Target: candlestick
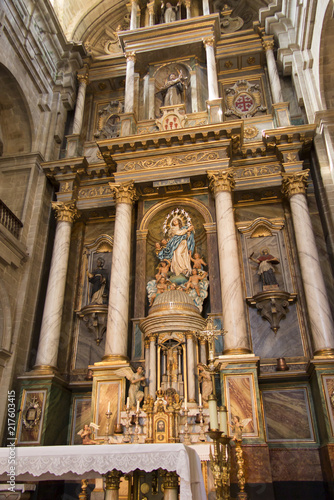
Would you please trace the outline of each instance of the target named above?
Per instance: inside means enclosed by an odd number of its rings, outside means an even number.
[[[110,405],[111,407],[110,402],[109,400],[108,405],[108,411],[107,409],[108,413],[110,413]]]
[[[130,430],[129,432],[130,424],[130,409],[127,404],[126,411],[126,415],[127,413],[126,420],[125,431],[123,439],[123,443],[129,443],[130,441]],[[128,399],[129,401],[129,398]]]
[[[200,441],[206,441],[205,435],[204,432],[204,424],[203,411],[203,407],[201,403],[199,406],[200,424],[199,442]]]
[[[139,441],[139,411],[140,413],[139,405],[139,401],[137,401],[137,407],[135,419],[134,440],[133,438],[133,442],[135,443],[138,443]]]
[[[189,411],[185,404],[184,413],[185,417],[184,432],[184,444],[188,445],[191,444],[190,433],[189,435],[188,419],[188,415]]]
[[[126,408],[129,409],[130,408],[129,397],[127,397],[127,401]]]

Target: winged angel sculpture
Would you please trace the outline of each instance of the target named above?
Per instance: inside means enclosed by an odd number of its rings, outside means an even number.
[[[144,393],[140,388],[145,386],[145,379],[143,367],[139,366],[135,372],[130,366],[114,370],[114,374],[124,377],[126,377],[128,381],[129,379],[130,385],[128,393],[129,403],[130,408],[135,407],[138,401],[141,402],[144,397]]]
[[[80,430],[77,434],[81,437],[83,445],[98,444],[98,442],[92,439],[91,440],[92,428],[98,430],[100,426],[92,422],[89,425],[85,424],[83,429]]]

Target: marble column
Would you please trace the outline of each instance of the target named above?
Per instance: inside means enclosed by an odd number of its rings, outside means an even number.
[[[145,364],[145,368],[146,384],[146,388],[148,388],[149,384],[149,380],[150,362],[150,343],[146,338],[144,342],[144,346],[145,352],[144,350]]]
[[[334,355],[334,326],[323,276],[320,265],[320,262],[305,194],[307,185],[307,179],[309,174],[309,170],[283,174],[283,193],[289,198],[295,235],[303,283],[311,328],[312,339],[314,351],[314,355]]]
[[[267,63],[268,73],[269,78],[272,97],[274,104],[283,102],[283,98],[279,76],[273,50],[274,45],[274,41],[270,38],[271,39],[264,39],[262,43],[265,50]]]
[[[43,315],[35,369],[44,369],[53,371],[57,369],[57,362],[58,352],[61,330],[61,323],[66,281],[72,224],[79,215],[75,207],[75,202],[53,202],[52,207],[54,210],[57,221],[57,225],[49,277]]]
[[[153,26],[154,24],[154,1],[147,3],[147,7],[149,15],[149,26]]]
[[[156,337],[151,335],[150,339],[149,365],[150,363],[149,376],[149,395],[150,395],[155,398],[156,396],[157,377],[156,366]]]
[[[210,0],[202,0],[203,15],[208,15],[210,14],[209,1]]]
[[[106,483],[104,500],[118,500],[119,498],[119,492],[120,480],[123,474],[120,471],[114,470],[106,474]]]
[[[208,92],[208,100],[210,101],[219,98],[218,83],[216,67],[215,56],[215,51],[214,49],[215,45],[215,41],[214,37],[210,37],[203,40],[204,45],[206,50],[207,70]]]
[[[204,364],[207,364],[207,357],[206,344],[206,340],[202,339],[201,338],[199,342],[200,344],[200,362]]]
[[[166,472],[164,475],[163,486],[164,484],[164,500],[178,500],[178,477],[176,473],[177,472]]]
[[[77,77],[79,82],[79,86],[77,95],[73,126],[73,134],[80,134],[82,129],[83,117],[85,102],[86,91],[88,80],[88,74],[82,75],[79,74]]]
[[[186,14],[186,18],[189,19],[191,18],[191,0],[185,0]]]
[[[103,360],[127,360],[129,303],[130,267],[131,235],[131,224],[132,206],[136,199],[136,191],[132,181],[121,184],[108,183],[114,195],[116,203],[116,211],[112,260],[108,309],[107,328],[106,334],[105,353]]]
[[[194,344],[194,340],[193,333],[190,332],[186,334],[187,348],[187,386],[188,388],[187,393],[187,398],[189,402],[196,402],[195,385],[195,365]]]
[[[218,248],[222,297],[222,306],[223,324],[224,328],[227,332],[224,338],[224,354],[242,354],[251,353],[250,342],[247,331],[244,302],[244,292],[241,274],[241,265],[239,261],[237,240],[233,210],[232,193],[235,183],[232,172],[225,170],[209,172],[210,188],[214,191],[216,209]]]
[[[135,57],[135,52],[131,52],[126,54],[127,65],[126,66],[126,79],[125,90],[124,109],[125,113],[132,113],[134,110],[134,70],[136,58]]]
[[[130,30],[133,30],[137,28],[137,0],[131,0],[131,6],[130,25]]]

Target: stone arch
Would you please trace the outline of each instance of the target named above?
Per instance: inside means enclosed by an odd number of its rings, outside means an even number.
[[[12,74],[5,66],[0,63],[0,86],[1,90],[0,95],[0,137],[2,152],[3,155],[8,155],[20,153],[29,153],[32,149],[32,129],[29,109],[25,98],[20,86],[15,78]]]
[[[11,348],[12,334],[12,324],[11,309],[9,297],[5,286],[2,280],[0,280],[0,351],[10,352]]]
[[[329,109],[334,107],[334,54],[333,50],[334,42],[334,26],[333,3],[329,2],[324,16],[321,34],[320,46],[319,63],[319,73],[320,91],[322,106],[325,108]]]

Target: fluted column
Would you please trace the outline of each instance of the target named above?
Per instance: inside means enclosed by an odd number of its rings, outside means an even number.
[[[176,473],[177,472],[166,472],[164,475],[163,486],[164,484],[164,500],[178,500],[178,477]]]
[[[64,299],[70,244],[72,224],[76,217],[78,217],[78,213],[75,207],[75,202],[71,201],[66,203],[60,202],[53,202],[52,207],[54,210],[57,221],[57,225],[49,277],[43,315],[35,369],[44,369],[53,370],[57,369],[57,361],[61,327],[62,312]]]
[[[245,317],[244,300],[244,292],[242,283],[235,225],[233,210],[232,193],[235,183],[232,173],[227,170],[222,170],[208,173],[211,188],[214,192],[216,209],[218,248],[220,271],[220,276],[222,295],[222,305],[223,325],[227,333],[224,339],[224,353],[234,354],[251,353],[250,342],[248,337]]]
[[[314,355],[319,355],[334,354],[334,327],[323,276],[320,265],[319,258],[313,231],[305,193],[306,193],[307,181],[309,170],[305,170],[299,172],[283,174],[283,193],[289,198],[298,253],[309,316],[311,327],[311,331],[314,351]]]
[[[156,340],[155,336],[151,336],[149,340],[150,340],[149,362],[150,369],[149,372],[149,394],[153,397],[155,398],[156,392],[156,381],[157,377],[156,370]]]
[[[136,58],[135,57],[135,52],[131,52],[126,54],[127,65],[126,68],[126,77],[125,92],[125,96],[124,109],[125,113],[132,113],[134,110],[134,70]]]
[[[131,228],[132,205],[136,199],[136,191],[132,182],[128,182],[121,184],[109,183],[110,187],[114,194],[116,203],[116,211],[112,260],[109,297],[106,339],[104,360],[112,360],[116,358],[123,359],[127,359],[128,331],[129,301],[130,270]]]
[[[120,471],[114,470],[106,474],[106,483],[104,500],[118,500],[119,498],[119,494],[120,480],[123,474]]]
[[[130,30],[133,30],[137,28],[137,0],[131,0],[131,7],[130,26]]]
[[[79,82],[79,86],[77,95],[75,111],[74,117],[73,128],[73,134],[80,134],[81,132],[85,102],[86,91],[88,80],[88,74],[82,75],[79,74],[77,77]]]
[[[218,83],[214,49],[215,45],[215,41],[214,37],[210,37],[203,40],[204,45],[206,50],[207,70],[208,92],[208,97],[209,101],[211,100],[218,99],[219,95],[218,88]]]
[[[202,0],[203,15],[208,15],[210,14],[209,1],[210,0]]]
[[[196,402],[195,387],[195,366],[194,343],[194,339],[192,333],[186,333],[187,349],[187,381],[188,393],[187,398],[189,402]]]
[[[283,98],[279,76],[273,50],[274,42],[270,36],[270,39],[263,39],[262,43],[265,50],[267,63],[268,73],[270,84],[273,103],[278,103],[283,102]]]

